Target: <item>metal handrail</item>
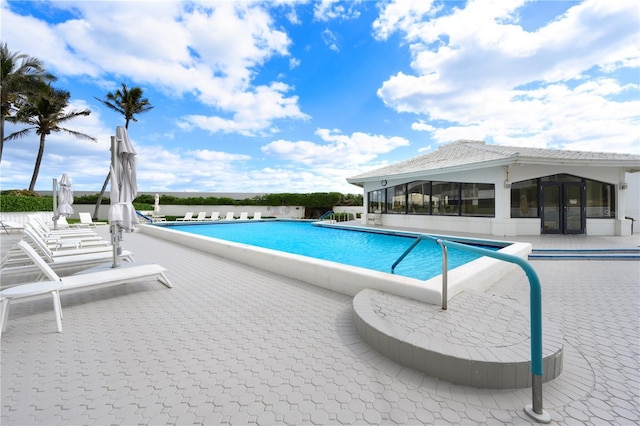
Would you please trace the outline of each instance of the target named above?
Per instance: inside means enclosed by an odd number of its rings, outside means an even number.
[[[141,217],[150,222],[151,223],[153,223],[153,219],[150,217],[138,211],[136,211],[136,215]]]
[[[423,240],[432,240],[436,242],[441,246],[443,254],[442,266],[443,270],[442,277],[442,296],[441,300],[442,304],[442,309],[447,311],[447,295],[448,283],[447,279],[448,261],[448,255],[446,246],[440,244],[438,239],[434,237],[425,235],[418,235],[413,243],[405,251],[393,264],[391,268],[391,273],[395,275],[395,267]]]
[[[447,254],[446,248],[450,247],[470,252],[516,264],[523,269],[529,281],[530,287],[530,323],[532,390],[532,404],[525,406],[525,413],[535,420],[542,423],[549,423],[551,419],[550,415],[544,411],[542,393],[543,360],[542,345],[542,315],[541,286],[539,278],[533,267],[524,259],[517,256],[500,252],[434,237],[421,235],[415,241],[392,266],[392,274],[396,267],[420,241],[424,239],[435,240],[443,249],[443,309],[446,309],[447,266],[446,262]]]
[[[395,269],[398,264],[423,240],[431,240],[435,241],[438,240],[434,237],[423,235],[418,235],[415,240],[410,247],[408,247],[405,251],[393,264],[391,268],[391,273],[395,275]]]
[[[329,216],[334,214],[335,213],[331,210],[329,210],[319,217],[319,219],[323,219]]]

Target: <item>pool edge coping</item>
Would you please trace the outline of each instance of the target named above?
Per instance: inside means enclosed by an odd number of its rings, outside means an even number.
[[[420,280],[314,258],[214,238],[181,232],[158,225],[141,224],[138,228],[141,232],[215,255],[230,260],[245,264],[350,296],[354,296],[364,289],[376,289],[431,304],[442,304],[442,274],[427,280]],[[518,266],[492,258],[482,257],[459,267],[448,271],[448,300],[466,289],[484,291],[500,280],[517,273],[523,274]],[[500,251],[526,259],[532,248],[531,243],[509,242],[494,240],[481,240],[507,244]],[[407,235],[419,234],[402,231],[384,230],[393,233]],[[470,241],[474,240],[466,237],[446,236],[453,239]],[[365,227],[352,230],[369,232]]]

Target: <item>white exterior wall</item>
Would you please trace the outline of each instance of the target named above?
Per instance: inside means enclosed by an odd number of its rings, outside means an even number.
[[[218,211],[223,219],[227,212],[233,212],[237,218],[241,212],[247,212],[249,216],[253,216],[255,212],[261,212],[262,216],[282,218],[303,218],[305,214],[305,207],[299,206],[247,206],[225,205],[166,205],[160,204],[160,214],[165,215],[183,217],[188,210],[196,215],[198,212],[203,211],[207,212],[207,217],[210,217],[212,212]],[[74,214],[70,217],[77,218],[79,212],[88,212],[93,214],[96,206],[88,204],[73,204]],[[108,216],[109,205],[99,207],[99,219],[106,219]]]
[[[640,220],[640,203],[638,194],[640,193],[640,173],[626,174],[617,167],[597,167],[581,166],[516,164],[508,167],[495,167],[457,172],[452,172],[400,179],[387,178],[386,188],[418,180],[459,182],[464,183],[491,183],[495,185],[495,197],[496,209],[494,218],[459,216],[441,216],[394,214],[382,214],[382,226],[414,228],[438,232],[461,232],[487,234],[498,236],[540,235],[541,231],[540,218],[511,218],[510,199],[511,193],[510,188],[505,188],[506,180],[510,183],[557,174],[568,174],[612,184],[616,186],[616,218],[606,219],[586,219],[586,235],[631,235],[631,221],[624,217],[629,216]],[[367,182],[364,186],[364,213],[368,209],[368,192],[384,188],[377,179],[375,182]],[[620,190],[620,182],[626,182],[629,187],[624,190]],[[640,232],[640,221],[634,224],[634,232]],[[366,214],[362,215],[362,223],[366,225],[367,221]]]

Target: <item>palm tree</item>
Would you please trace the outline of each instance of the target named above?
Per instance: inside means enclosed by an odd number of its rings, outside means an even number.
[[[138,122],[135,115],[147,112],[154,108],[149,102],[147,98],[143,98],[143,90],[139,87],[135,87],[128,89],[125,83],[121,83],[122,88],[117,90],[113,93],[109,92],[104,100],[97,98],[96,99],[112,110],[122,114],[125,118],[125,127],[127,130],[130,121]],[[94,221],[98,219],[98,212],[108,184],[110,180],[110,171],[107,175],[96,203],[93,217]]]
[[[30,192],[34,190],[43,156],[46,136],[54,132],[65,132],[78,138],[96,141],[92,136],[60,126],[62,124],[80,116],[87,116],[91,113],[89,109],[65,111],[70,95],[69,91],[57,90],[48,85],[48,92],[43,94],[30,95],[26,97],[22,106],[10,120],[14,122],[26,123],[31,126],[7,136],[7,140],[21,138],[33,131],[40,136],[40,143],[33,174],[29,187]]]
[[[118,89],[113,93],[109,92],[104,100],[97,98],[96,99],[112,110],[122,114],[125,118],[125,128],[128,129],[129,122],[132,121],[137,122],[135,115],[150,111],[153,107],[146,98],[143,98],[143,90],[139,87],[135,87],[128,89],[125,83],[121,83],[122,89]]]
[[[45,81],[55,81],[55,77],[45,71],[42,63],[39,59],[27,56],[18,52],[10,52],[6,43],[0,43],[0,117],[0,161],[1,163],[4,143],[5,139],[4,132],[4,127],[5,119],[16,112],[20,105],[25,99],[26,95],[36,93]]]

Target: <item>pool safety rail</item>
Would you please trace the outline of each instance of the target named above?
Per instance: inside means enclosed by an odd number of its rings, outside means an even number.
[[[331,210],[330,210],[322,214],[319,218],[319,220],[323,221],[327,221],[330,223],[336,223],[343,222],[351,220],[351,215],[348,213],[338,213]]]
[[[529,281],[530,287],[530,322],[532,393],[532,404],[526,405],[524,410],[528,416],[540,423],[550,423],[551,417],[543,408],[542,388],[543,366],[542,335],[542,319],[541,286],[539,278],[533,267],[524,259],[513,255],[490,250],[484,248],[426,235],[419,235],[412,244],[392,265],[391,273],[394,273],[395,267],[423,240],[432,241],[440,245],[443,251],[443,265],[442,280],[443,284],[442,295],[442,309],[447,309],[447,275],[448,267],[447,263],[448,253],[448,247],[470,252],[481,255],[516,264],[523,269]]]
[[[144,219],[145,222],[153,223],[153,219],[150,217],[138,211],[136,211],[136,215],[141,218]]]

